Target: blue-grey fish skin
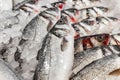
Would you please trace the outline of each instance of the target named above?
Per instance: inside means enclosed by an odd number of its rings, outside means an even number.
[[[17,56],[17,54],[19,55],[20,53],[20,59],[16,61],[18,61],[20,65],[16,68],[21,68],[21,70],[23,77],[25,77],[25,78],[30,80],[30,79],[32,80],[32,78],[34,74],[35,68],[38,63],[38,61],[36,59],[38,50],[42,47],[42,42],[49,31],[57,21],[60,17],[60,10],[56,7],[51,7],[53,8],[49,8],[42,12],[30,21],[26,26],[23,31],[22,37],[18,48],[19,49],[18,51],[20,52],[16,53]],[[28,69],[26,69],[26,67],[30,66],[32,67]],[[28,76],[24,76],[24,74],[25,72]],[[30,76],[31,74],[31,77],[28,77]],[[28,64],[30,65],[27,65]]]
[[[71,31],[70,27],[73,28],[70,26],[69,26],[66,20],[64,22],[64,20],[62,21],[58,21],[56,25],[55,25],[51,31],[46,37],[43,42],[42,48],[39,50],[37,58],[38,60],[38,64],[35,72],[34,79],[35,80],[68,80],[70,76],[71,71],[73,63],[74,49],[73,51],[74,43],[74,38],[73,34],[75,33],[70,33]]]
[[[78,53],[74,55],[74,60],[73,71],[72,76],[76,75],[76,74],[86,66],[92,63],[92,62],[102,58],[113,54],[117,54],[118,55],[120,51],[120,46],[118,45],[112,45],[110,46],[109,44],[108,46],[104,46],[92,48],[85,51],[79,52]]]
[[[120,62],[119,64],[120,58],[119,53],[118,55],[116,54],[113,54],[109,55],[105,57],[92,62],[92,63],[87,65],[82,69],[75,75],[69,80],[89,80],[87,79],[94,80],[94,79],[101,80],[107,80],[102,77],[108,76],[110,77],[109,74],[109,73],[115,70],[120,68]],[[105,77],[108,78],[108,80],[113,80],[117,77],[110,76],[114,78],[112,78]]]

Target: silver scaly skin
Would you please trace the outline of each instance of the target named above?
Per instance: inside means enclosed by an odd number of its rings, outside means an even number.
[[[19,62],[19,66],[16,67],[16,70],[26,79],[32,80],[33,74],[34,76],[34,71],[37,64],[38,63],[36,59],[37,53],[37,51],[41,48],[42,44],[42,40],[43,41],[45,36],[46,36],[48,32],[58,20],[60,17],[60,10],[56,7],[52,8],[49,8],[46,10],[42,12],[30,21],[26,26],[23,31],[22,37],[20,41],[18,49],[15,54],[16,56],[14,57],[19,57],[19,58],[15,60],[18,62]],[[27,69],[25,68],[28,67],[31,66],[31,68]],[[31,77],[28,77],[30,76],[31,74]],[[24,76],[27,75],[28,75],[28,76]],[[30,65],[27,65],[28,64]]]
[[[101,16],[108,12],[110,10],[106,7],[105,7],[97,6],[99,7],[95,6],[94,7],[90,7],[81,9],[79,10],[80,12],[80,19],[79,20],[85,19],[89,17],[96,17]]]
[[[42,48],[39,50],[37,60],[38,58],[38,64],[35,72],[34,79],[35,80],[69,80],[70,74],[72,69],[74,54],[74,33],[75,35],[74,29],[70,26],[68,21],[66,17],[62,17],[51,30],[48,34],[44,40]]]
[[[69,80],[102,80],[100,79],[105,80],[113,80],[115,77],[117,80],[119,80],[119,76],[113,76],[115,74],[111,72],[114,72],[116,70],[117,71],[120,67],[120,54],[112,54],[107,56],[106,56],[102,58],[95,60],[89,64],[88,64],[83,68]],[[113,79],[111,78],[114,77]],[[87,61],[89,61],[88,59]],[[118,77],[118,79],[116,78]],[[89,52],[88,53],[89,55]]]
[[[74,55],[74,60],[73,71],[72,76],[78,73],[78,71],[79,71],[85,67],[87,65],[94,61],[102,58],[109,55],[114,54],[119,54],[120,50],[120,46],[118,45],[110,45],[112,46],[108,45],[106,46],[95,47],[93,48],[85,50],[87,51],[78,52],[78,53]]]

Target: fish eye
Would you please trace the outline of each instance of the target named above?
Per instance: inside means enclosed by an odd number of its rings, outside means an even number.
[[[99,35],[101,36],[97,36],[96,39],[100,42],[102,42],[105,38],[105,36],[103,35]]]
[[[57,24],[65,24],[65,23],[64,19],[60,19]]]
[[[80,30],[77,25],[72,25],[72,26],[76,32],[79,32]]]

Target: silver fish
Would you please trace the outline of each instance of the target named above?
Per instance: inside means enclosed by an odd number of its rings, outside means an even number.
[[[120,46],[118,45],[111,45],[113,46],[107,45],[109,46],[105,46],[95,47],[91,49],[87,49],[86,51],[80,52],[74,55],[74,60],[73,71],[72,76],[78,73],[78,71],[79,71],[85,67],[87,65],[96,60],[104,57],[112,54],[119,54],[120,50]]]
[[[95,7],[84,8],[79,10],[80,12],[80,19],[79,20],[85,19],[89,17],[96,17],[101,16],[108,12],[110,10],[106,7],[104,7],[98,6],[100,7],[93,6]]]
[[[20,59],[16,60],[19,62],[19,66],[16,69],[20,70],[20,72],[23,71],[21,74],[27,79],[31,80],[33,76],[35,68],[37,64],[38,63],[36,59],[37,53],[37,51],[41,48],[42,44],[42,42],[44,38],[47,34],[49,31],[58,20],[60,17],[60,10],[56,7],[54,8],[49,8],[46,10],[42,12],[29,22],[27,26],[24,28],[21,41],[20,41],[18,49],[19,49],[17,53],[15,53],[16,56],[18,54],[20,57]],[[31,66],[30,68],[26,69],[26,67],[28,67]],[[27,74],[28,76],[24,76]],[[31,74],[31,77],[28,77],[30,76]],[[28,64],[30,65],[27,65]]]
[[[120,55],[118,54],[119,55],[115,54],[114,54],[107,56],[103,58],[96,60],[91,63],[87,65],[75,75],[69,80],[97,80],[95,79],[100,80],[106,80],[102,78],[104,77],[102,76],[107,76],[113,71],[120,68],[120,62],[119,64],[120,60]],[[113,78],[109,78],[107,79],[112,80],[116,78],[114,77]]]
[[[47,8],[54,7],[58,7],[61,11],[65,5],[66,4],[62,1],[59,1],[48,4],[48,3],[44,5],[45,4],[41,4],[44,2],[38,0],[38,4],[37,2],[36,4],[37,1],[35,0],[27,0],[29,1],[24,1],[15,6],[16,9],[14,10],[21,9],[25,11],[30,13],[33,12],[38,14],[43,11],[47,9]]]
[[[83,51],[89,49],[87,48],[91,48],[101,46],[114,45],[120,45],[120,34],[119,33],[117,34],[112,34],[114,35],[106,34],[98,34],[89,36],[81,37],[75,40],[75,45],[74,43],[75,47],[75,53]]]
[[[98,16],[100,17],[96,17],[96,19],[92,18],[83,19],[82,21],[72,24],[73,28],[78,31],[77,32],[80,36],[81,37],[91,35],[105,33],[111,33],[112,30],[114,30],[114,27],[111,26],[115,23],[114,22],[116,23],[120,20],[114,17],[106,17]]]
[[[45,40],[44,40],[42,48],[39,50],[37,58],[38,58],[38,63],[35,73],[34,80],[69,80],[70,75],[73,63],[74,49],[74,33],[75,33],[73,28],[69,25],[69,23],[66,18],[64,18],[62,17],[53,28],[48,35],[49,36],[46,36]]]

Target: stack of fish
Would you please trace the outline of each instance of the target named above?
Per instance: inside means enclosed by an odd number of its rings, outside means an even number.
[[[3,80],[116,80],[120,80],[120,34],[118,30],[113,34],[114,29],[116,28],[112,25],[119,24],[119,19],[108,15],[110,11],[107,7],[100,5],[102,2],[102,0],[5,0],[0,0],[0,58],[0,79]],[[116,27],[119,28],[119,26]]]

